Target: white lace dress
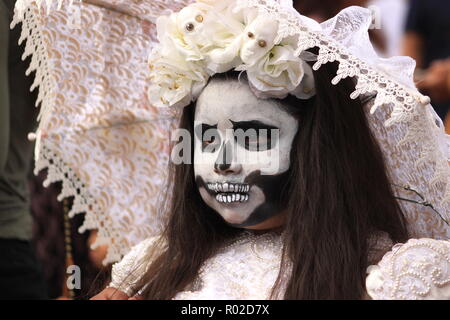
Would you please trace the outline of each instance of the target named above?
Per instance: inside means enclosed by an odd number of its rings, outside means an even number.
[[[250,299],[259,300],[269,299],[271,291],[279,273],[282,250],[282,241],[279,235],[272,233],[257,235],[246,231],[239,239],[205,262],[197,278],[190,291],[184,291],[177,294],[173,299],[180,300],[210,299],[217,300],[223,299],[234,300]],[[368,295],[374,299],[450,299],[450,241],[441,241],[429,239],[417,240],[413,239],[404,244],[397,244],[386,254],[378,265],[369,266],[366,284]],[[109,287],[115,288],[131,296],[140,277],[145,271],[150,262],[142,262],[143,257],[148,257],[148,253],[151,249],[157,238],[150,238],[135,246],[122,261],[114,265],[112,271],[112,280]],[[375,249],[369,257],[370,262],[376,258],[377,253],[388,251],[392,244],[383,237],[378,239]]]
[[[431,300],[450,300],[450,241],[427,239],[411,239],[405,244],[398,244],[393,247],[391,251],[386,254],[378,264],[368,268],[368,276],[366,280],[366,287],[369,294],[373,299],[406,300],[420,300],[424,299]]]
[[[201,300],[218,299],[253,299],[257,300],[266,299],[270,296],[272,287],[278,276],[282,251],[281,237],[273,233],[267,233],[259,235],[244,231],[244,234],[231,244],[223,248],[213,257],[206,261],[201,269],[197,278],[190,291],[184,291],[177,294],[173,299],[180,300],[197,299]],[[114,265],[112,271],[112,281],[109,286],[121,290],[130,296],[138,280],[149,264],[141,262],[141,257],[148,257],[148,251],[157,238],[150,238],[137,245],[126,255],[122,261]]]

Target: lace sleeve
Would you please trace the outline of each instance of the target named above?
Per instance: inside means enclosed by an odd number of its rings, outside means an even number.
[[[366,287],[369,295],[374,299],[402,299],[400,300],[433,299],[450,299],[450,241],[427,239],[411,239],[405,244],[398,244],[393,247],[391,251],[387,253],[377,265],[373,265],[368,268],[368,276],[366,280]]]
[[[154,253],[160,249],[156,246],[157,240],[161,237],[151,237],[141,242],[132,248],[128,254],[119,262],[115,263],[112,268],[112,279],[108,287],[117,289],[125,293],[131,297],[135,291],[135,287],[142,276],[146,271],[153,257],[155,257]]]

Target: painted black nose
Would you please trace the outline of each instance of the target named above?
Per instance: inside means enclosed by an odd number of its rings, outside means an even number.
[[[219,174],[233,174],[240,172],[240,170],[241,166],[233,162],[233,152],[232,148],[233,148],[232,144],[229,142],[224,142],[221,147],[219,154],[214,164],[214,171]]]

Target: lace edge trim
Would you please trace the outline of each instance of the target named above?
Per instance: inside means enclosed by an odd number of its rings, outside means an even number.
[[[62,190],[58,197],[59,202],[68,197],[74,197],[73,205],[69,214],[70,218],[77,214],[86,213],[83,224],[79,229],[80,234],[87,230],[98,229],[98,237],[92,246],[93,250],[100,245],[108,245],[107,254],[103,262],[104,266],[117,261],[131,249],[122,245],[121,236],[114,231],[113,224],[109,216],[101,211],[95,200],[70,167],[65,164],[63,160],[40,135],[40,131],[54,108],[55,104],[53,90],[52,89],[57,87],[52,78],[49,66],[48,56],[45,43],[40,39],[43,39],[38,17],[34,15],[32,6],[41,5],[42,0],[37,2],[26,0],[19,0],[11,26],[13,29],[17,24],[22,23],[22,30],[19,44],[26,40],[24,53],[22,58],[31,57],[30,65],[26,72],[28,76],[32,71],[36,72],[34,81],[30,89],[32,91],[37,88],[39,89],[36,107],[40,105],[40,111],[38,117],[39,123],[36,138],[35,157],[36,161],[34,173],[36,174],[44,169],[48,168],[48,174],[44,183],[44,187],[58,181],[62,181]],[[58,1],[58,9],[62,4],[62,0],[45,0],[47,7]]]

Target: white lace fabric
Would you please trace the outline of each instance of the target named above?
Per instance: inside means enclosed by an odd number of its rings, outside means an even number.
[[[383,258],[378,265],[368,267],[369,274],[366,281],[366,286],[369,294],[373,299],[394,300],[450,300],[450,241],[429,239],[413,239],[404,244],[397,244]]]
[[[237,241],[229,246],[224,248],[216,255],[207,261],[201,269],[197,280],[198,286],[198,290],[185,291],[177,294],[174,298],[176,300],[206,300],[210,299],[233,300],[253,300],[270,299],[272,288],[278,276],[280,268],[282,248],[281,236],[269,233],[257,236],[246,234]]]
[[[158,17],[171,11],[177,11],[189,4],[192,0],[170,0],[148,1],[111,0],[110,0],[85,0],[85,2],[123,13],[149,22],[155,23]]]
[[[22,23],[22,40],[26,40],[25,56],[33,56],[29,71],[37,71],[33,88],[39,87],[40,121],[36,136],[36,172],[47,167],[49,171],[47,182],[63,181],[63,188],[60,198],[75,197],[71,214],[86,213],[81,231],[88,229],[99,229],[97,244],[108,244],[108,254],[104,263],[118,261],[134,245],[147,238],[158,235],[165,220],[164,210],[160,210],[161,196],[167,189],[167,168],[170,146],[169,132],[174,128],[179,115],[155,108],[147,102],[147,57],[156,40],[154,18],[168,9],[177,10],[192,1],[145,0],[141,1],[109,0],[73,1],[39,0],[18,0],[14,24]],[[315,69],[331,61],[339,61],[339,69],[333,83],[347,77],[356,78],[356,91],[352,94],[352,98],[376,93],[376,98],[368,105],[369,122],[382,148],[393,184],[410,187],[419,192],[424,198],[398,188],[398,196],[431,204],[445,220],[450,221],[450,195],[449,138],[429,103],[414,87],[412,76],[414,61],[404,58],[380,59],[374,52],[366,32],[373,18],[368,10],[356,7],[349,8],[331,20],[319,25],[281,4],[290,1],[259,0],[241,0],[239,5],[256,7],[281,23],[279,37],[298,36],[298,52],[315,47],[320,48]],[[450,228],[436,212],[424,205],[401,202],[406,214],[411,237],[450,239]]]
[[[369,256],[369,261],[375,261],[388,251],[379,263],[369,267],[366,283],[367,292],[370,298],[395,300],[404,299],[450,299],[450,241],[426,239],[413,239],[404,244],[397,244],[392,249],[392,243],[387,236],[381,234],[374,238],[372,243],[373,247]],[[246,233],[241,238],[225,248],[204,263],[192,289],[180,292],[173,298],[177,300],[261,300],[272,299],[272,289],[279,274],[283,244],[280,236],[272,233],[256,236],[250,233]],[[114,264],[112,272],[112,280],[109,287],[118,289],[131,297],[135,291],[137,283],[151,263],[151,259],[147,259],[149,250],[153,250],[154,238],[144,241],[132,249],[121,262]],[[281,289],[276,298],[281,298],[286,284],[285,280]]]
[[[229,246],[224,247],[215,255],[204,263],[194,284],[190,290],[179,292],[173,299],[178,300],[208,300],[212,299],[227,300],[270,299],[272,288],[279,274],[282,250],[282,244],[280,235],[272,233],[257,235],[246,232]],[[150,260],[143,261],[148,255],[156,238],[151,238],[134,247],[124,259],[113,266],[112,275],[112,281],[108,286],[117,289],[131,296],[135,291],[137,282],[152,261]]]

